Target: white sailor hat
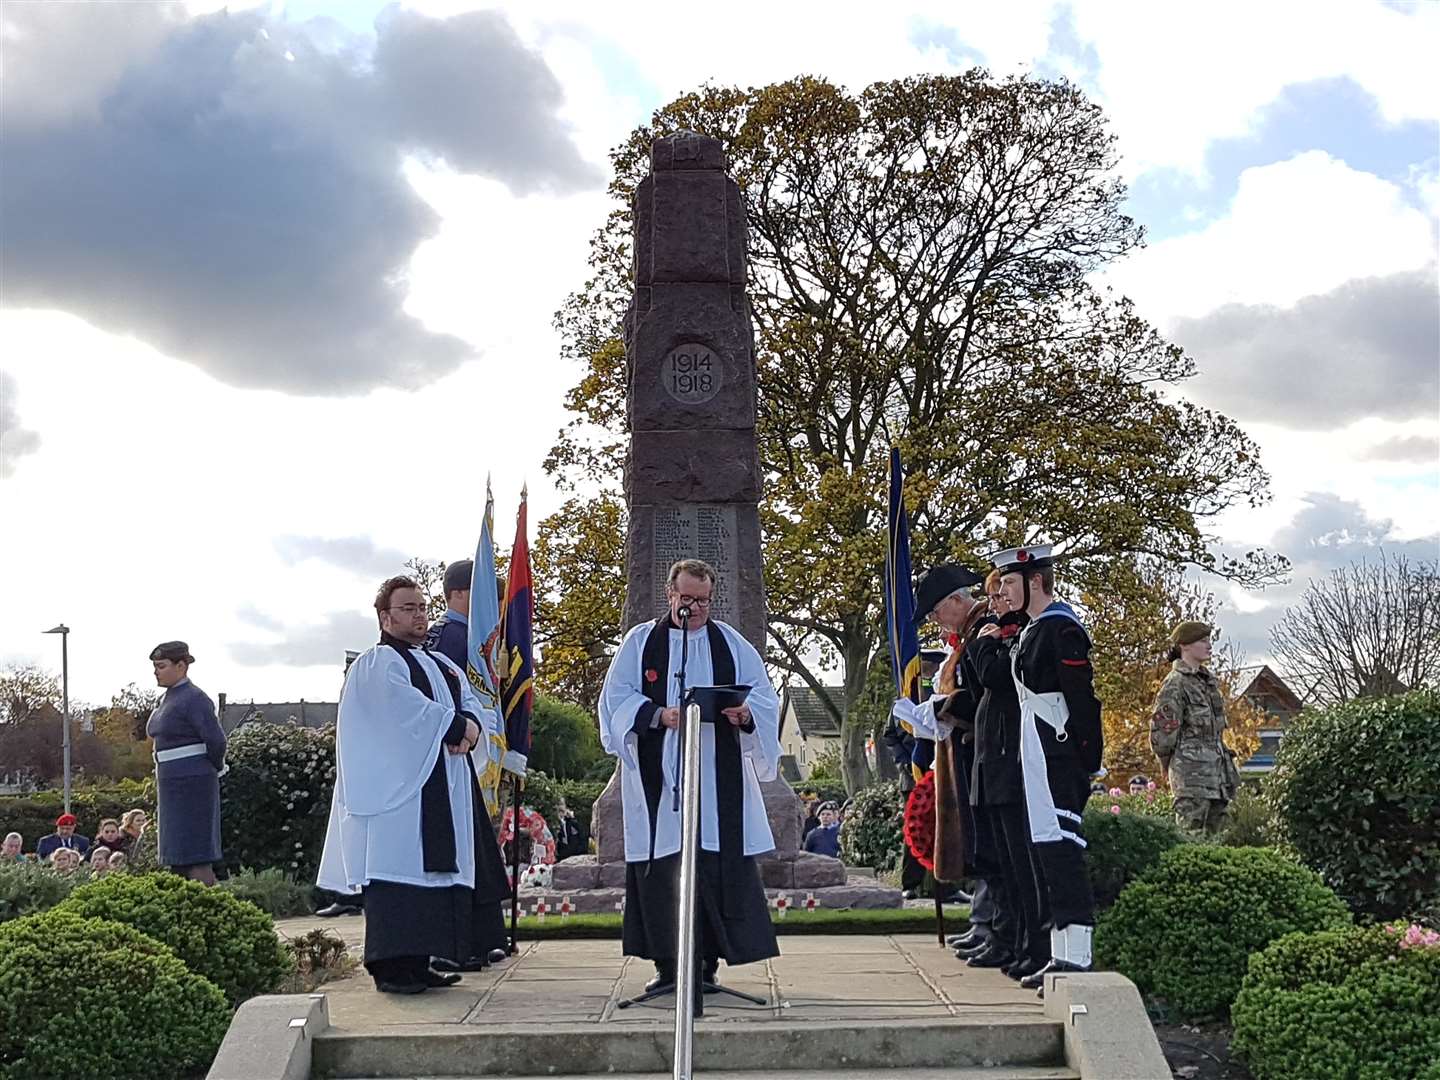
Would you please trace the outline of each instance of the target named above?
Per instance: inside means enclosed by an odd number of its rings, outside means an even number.
[[[1034,545],[1003,550],[988,556],[992,566],[1002,574],[1035,572],[1053,566],[1052,545]]]

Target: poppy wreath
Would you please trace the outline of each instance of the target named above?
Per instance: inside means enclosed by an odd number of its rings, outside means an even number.
[[[909,793],[903,819],[903,834],[906,845],[919,863],[927,870],[933,871],[936,828],[936,804],[934,772],[930,769]]]
[[[538,812],[521,808],[521,829],[532,841],[532,851],[539,855],[532,854],[531,863],[553,864],[556,860],[556,842],[544,818]],[[514,834],[514,808],[507,808],[502,819],[499,840],[502,848],[509,843]]]

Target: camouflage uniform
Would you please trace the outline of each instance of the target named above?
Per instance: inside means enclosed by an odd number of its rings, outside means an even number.
[[[1213,833],[1221,828],[1229,801],[1235,796],[1236,771],[1221,737],[1226,725],[1223,697],[1214,677],[1207,669],[1176,660],[1160,688],[1151,720],[1150,745],[1168,774],[1174,796],[1177,823],[1195,831]]]

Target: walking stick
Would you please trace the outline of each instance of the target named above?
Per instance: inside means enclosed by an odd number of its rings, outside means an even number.
[[[946,937],[944,917],[942,901],[938,889],[934,899],[937,932],[939,945],[943,948],[946,943]]]
[[[523,778],[517,774],[513,776],[512,793],[512,885],[510,921],[510,951],[512,955],[518,953],[518,938],[517,934],[520,851],[519,841],[520,827],[520,804],[523,787]]]

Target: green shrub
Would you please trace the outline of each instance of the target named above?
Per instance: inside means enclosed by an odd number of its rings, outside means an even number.
[[[1161,999],[1181,1019],[1197,1020],[1222,1014],[1237,994],[1250,955],[1286,933],[1338,928],[1349,924],[1348,909],[1313,872],[1268,849],[1183,844],[1163,854],[1158,865],[1123,890],[1112,907],[1098,920],[1094,941],[1097,962],[1130,977],[1144,994]]]
[[[221,990],[189,969],[163,944],[119,923],[53,911],[0,924],[0,1080],[152,1080],[189,1074],[208,1065],[228,1028],[230,1013]]]
[[[277,868],[271,868],[257,872],[246,869],[219,883],[218,887],[236,897],[254,904],[273,918],[284,918],[310,914],[313,909],[311,902],[312,886],[300,883]]]
[[[288,971],[288,958],[275,933],[271,918],[258,908],[221,890],[167,873],[110,875],[75,890],[56,910],[122,922],[166,944],[195,972],[206,977],[222,990],[233,1006],[252,996],[273,991]]]
[[[888,871],[898,865],[902,857],[905,797],[896,781],[868,786],[857,792],[842,824],[840,835],[841,857],[847,865],[872,867],[878,872]]]
[[[1288,727],[1278,753],[1276,767],[1265,785],[1265,797],[1273,810],[1279,835],[1346,900],[1355,912],[1383,919],[1419,912],[1440,900],[1440,738],[1440,691],[1424,690],[1393,697],[1360,699],[1329,710],[1305,712]]]
[[[1269,806],[1256,786],[1242,786],[1229,806],[1224,825],[1219,836],[1219,841],[1226,846],[1243,847],[1265,847],[1273,841],[1273,817]]]
[[[1108,793],[1091,795],[1086,808],[1097,807],[1107,811],[1112,806],[1118,806],[1121,811],[1133,814],[1174,820],[1174,796],[1169,790],[1153,789],[1134,795],[1117,787],[1109,789]]]
[[[155,803],[153,779],[146,781],[124,781],[102,787],[78,787],[72,790],[71,812],[78,818],[77,832],[93,839],[101,821],[107,818],[118,819],[131,808],[144,809],[153,819]],[[33,852],[40,838],[55,831],[55,820],[64,810],[63,791],[43,791],[21,796],[0,796],[0,837],[12,830],[23,836],[25,852]]]
[[[251,722],[240,727],[230,740],[227,755],[229,771],[221,783],[222,852],[226,863],[234,867],[277,868],[299,880],[314,880],[327,828],[335,774],[335,728],[310,729],[294,725]]]
[[[1125,886],[1158,864],[1163,854],[1178,845],[1187,842],[1187,837],[1171,817],[1155,815],[1123,808],[1111,810],[1121,802],[1108,797],[1092,799],[1084,811],[1083,824],[1086,841],[1086,863],[1098,910],[1111,906]]]
[[[541,694],[536,694],[531,721],[531,745],[528,760],[530,767],[554,778],[574,779],[583,778],[597,762],[607,758],[599,740],[597,721],[592,713],[581,707]]]
[[[61,875],[45,864],[27,860],[19,863],[0,863],[0,923],[45,911],[55,906],[69,896],[76,886],[90,880],[81,872]]]
[[[1440,946],[1403,945],[1404,937],[1393,928],[1368,927],[1284,936],[1253,957],[1232,1010],[1235,1049],[1243,1054],[1256,1080],[1283,1080],[1297,1076],[1311,1080],[1377,1080],[1440,1075]]]

